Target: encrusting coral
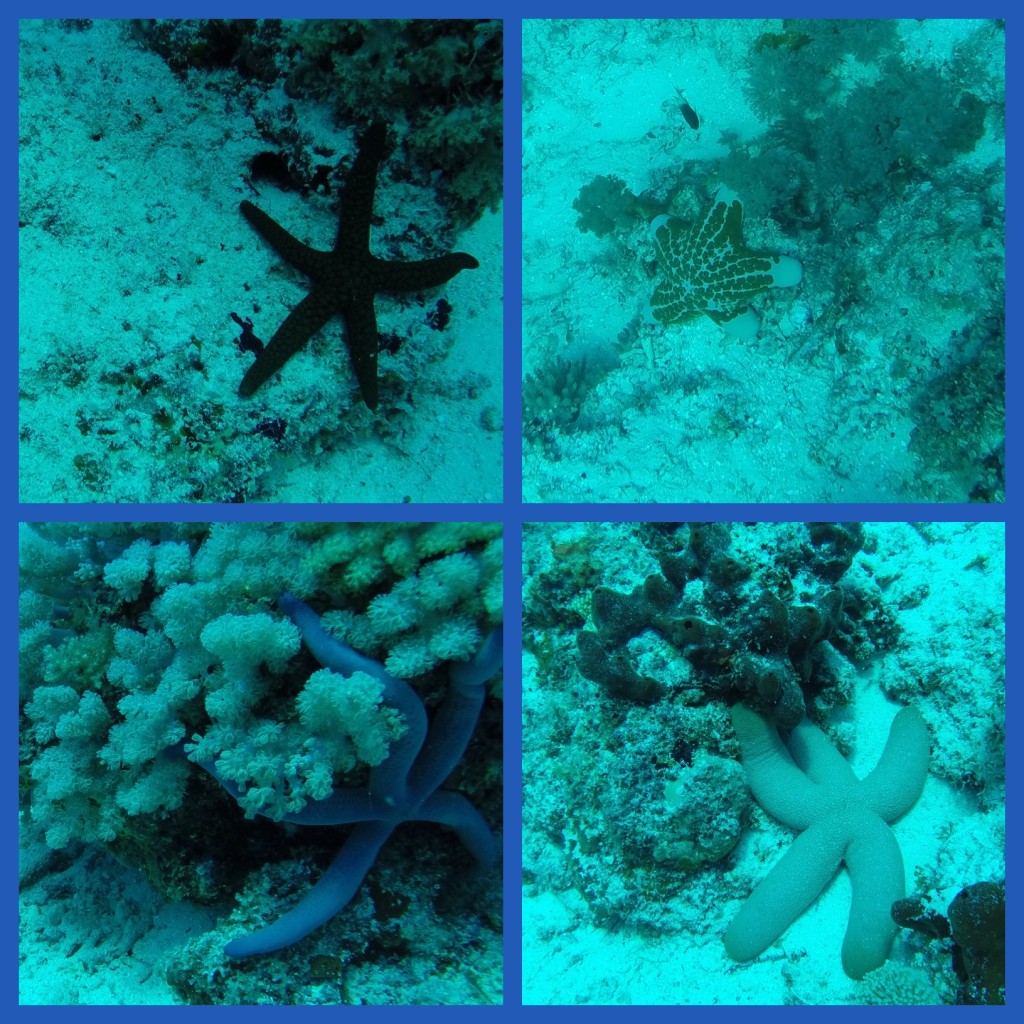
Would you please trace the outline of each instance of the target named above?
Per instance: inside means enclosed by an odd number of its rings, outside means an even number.
[[[905,706],[895,716],[886,745],[875,769],[861,781],[823,733],[806,719],[793,730],[785,746],[772,723],[740,704],[732,708],[732,719],[740,744],[742,763],[754,796],[766,813],[802,833],[756,888],[727,929],[724,938],[727,953],[739,962],[753,959],[775,942],[817,897],[845,862],[852,884],[851,911],[842,950],[842,964],[847,976],[859,980],[886,961],[897,927],[890,912],[893,903],[905,896],[904,866],[898,842],[889,826],[914,806],[923,789],[930,761],[930,739],[925,721],[917,709]]]
[[[602,586],[593,588],[590,612],[595,627],[577,632],[580,671],[610,695],[650,704],[674,690],[689,690],[695,701],[702,690],[707,699],[734,693],[784,727],[793,727],[804,717],[807,698],[839,687],[831,655],[833,648],[858,665],[893,643],[899,631],[877,588],[870,588],[846,575],[865,538],[860,524],[810,523],[799,527],[791,545],[742,554],[730,552],[733,530],[721,523],[693,523],[686,527],[647,530],[650,546],[661,568],[627,593]]]
[[[742,235],[742,204],[734,194],[723,187],[691,226],[676,218],[661,215],[652,221],[651,230],[662,278],[650,301],[653,318],[663,324],[687,323],[704,313],[730,333],[742,337],[750,337],[757,333],[760,321],[749,309],[750,301],[771,287],[790,287],[799,283],[802,276],[801,264],[791,257],[755,252],[744,245]]]

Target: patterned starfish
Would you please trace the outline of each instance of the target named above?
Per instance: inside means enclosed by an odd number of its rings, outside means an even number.
[[[801,265],[793,258],[755,252],[744,247],[742,236],[742,206],[738,198],[722,188],[694,225],[687,225],[675,217],[660,216],[651,223],[651,232],[663,278],[650,300],[654,319],[664,324],[687,323],[704,313],[734,335],[751,338],[757,331],[760,321],[748,308],[752,299],[772,286],[788,287],[798,283],[802,275]]]
[[[432,259],[407,262],[388,261],[374,257],[369,251],[369,235],[378,166],[384,151],[386,128],[382,121],[373,122],[363,137],[343,192],[337,238],[333,251],[318,251],[302,243],[261,210],[246,200],[239,205],[243,215],[283,259],[312,279],[311,292],[290,313],[242,379],[239,391],[242,396],[250,396],[335,315],[341,315],[345,323],[345,341],[365,405],[374,410],[378,403],[377,367],[379,344],[374,305],[375,293],[413,291],[436,287],[452,279],[460,270],[479,267],[478,261],[468,253],[456,252]]]

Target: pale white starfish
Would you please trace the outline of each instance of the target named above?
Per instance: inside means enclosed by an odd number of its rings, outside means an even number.
[[[906,896],[902,853],[890,826],[914,805],[922,792],[930,761],[929,733],[919,710],[908,706],[896,713],[885,748],[874,770],[861,781],[822,731],[805,719],[791,731],[788,747],[784,745],[773,723],[740,704],[732,708],[732,719],[741,748],[741,760],[755,799],[768,814],[801,833],[755,890],[726,930],[724,939],[727,953],[739,962],[753,959],[779,938],[819,895],[844,862],[850,874],[853,900],[842,950],[843,969],[850,978],[860,979],[886,961],[897,927],[890,916],[891,903]]]

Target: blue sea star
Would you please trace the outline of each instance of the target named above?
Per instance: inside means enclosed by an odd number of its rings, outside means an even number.
[[[742,762],[753,794],[766,813],[802,833],[755,889],[723,936],[727,952],[735,961],[753,960],[779,937],[811,905],[845,861],[852,885],[851,911],[842,950],[842,964],[847,976],[859,980],[886,961],[897,927],[889,913],[893,902],[905,896],[904,866],[899,845],[889,826],[914,806],[922,791],[929,768],[930,749],[928,729],[918,709],[906,706],[896,714],[887,743],[875,769],[861,781],[824,734],[806,719],[792,730],[787,749],[771,722],[740,704],[732,708],[732,719],[740,744]]]
[[[312,609],[287,592],[278,603],[298,628],[308,649],[324,667],[339,673],[339,686],[352,672],[363,671],[383,682],[385,703],[402,712],[407,730],[392,744],[386,759],[371,771],[366,789],[341,789],[280,820],[301,825],[356,824],[331,865],[297,906],[260,931],[231,940],[224,949],[229,957],[243,957],[270,952],[294,944],[340,912],[352,899],[388,837],[400,824],[410,821],[428,821],[450,826],[484,871],[496,860],[496,847],[488,824],[463,794],[439,788],[464,755],[484,702],[486,682],[500,669],[502,660],[502,629],[494,630],[471,661],[451,665],[450,689],[428,726],[423,703],[406,681],[391,677],[379,663],[356,652],[329,635]],[[240,795],[238,785],[218,772],[214,761],[198,761],[236,800]]]

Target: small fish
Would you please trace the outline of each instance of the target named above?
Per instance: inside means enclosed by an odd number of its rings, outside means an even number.
[[[700,126],[700,120],[695,110],[690,105],[681,91],[678,87],[674,87],[678,97],[681,102],[680,110],[689,127],[694,130],[698,130]]]

